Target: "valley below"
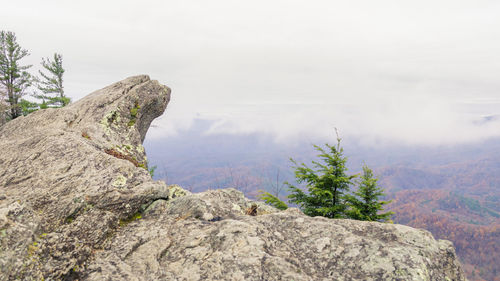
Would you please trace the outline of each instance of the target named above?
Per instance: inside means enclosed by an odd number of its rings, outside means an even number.
[[[395,212],[392,220],[396,223],[429,230],[438,239],[444,239],[452,241],[469,280],[499,280],[500,246],[500,139],[491,139],[480,143],[435,147],[394,145],[384,144],[367,146],[346,137],[342,142],[348,161],[349,172],[359,173],[364,162],[371,168],[379,179],[379,185],[385,188],[386,198],[392,200],[386,209]],[[170,184],[178,184],[193,192],[232,187],[241,190],[248,198],[256,198],[260,190],[268,191],[286,200],[287,190],[284,181],[294,183],[294,176],[290,158],[309,165],[318,153],[313,149],[312,144],[332,143],[333,140],[307,139],[288,144],[281,144],[264,135],[222,135],[201,133],[211,124],[199,119],[191,129],[174,136],[155,140],[146,138],[145,145],[151,167],[156,165],[155,178],[163,180]]]

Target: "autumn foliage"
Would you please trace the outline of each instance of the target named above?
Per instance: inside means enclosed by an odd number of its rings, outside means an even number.
[[[433,234],[436,239],[445,239],[453,242],[458,256],[469,279],[470,280],[489,280],[500,281],[500,219],[497,213],[486,207],[479,200],[444,190],[403,190],[392,194],[394,201],[387,208],[395,212],[393,220],[398,223],[428,230]]]

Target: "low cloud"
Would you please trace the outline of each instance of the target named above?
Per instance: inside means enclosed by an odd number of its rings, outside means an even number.
[[[261,105],[235,105],[224,107],[208,107],[196,114],[189,114],[168,109],[166,115],[153,123],[157,126],[152,128],[149,137],[154,138],[168,137],[183,132],[191,127],[194,120],[199,119],[209,120],[211,125],[203,130],[202,134],[262,134],[273,137],[278,142],[287,142],[291,143],[306,140],[323,139],[334,139],[334,127],[339,129],[343,137],[355,138],[361,143],[367,145],[373,145],[381,143],[393,143],[413,145],[435,145],[468,143],[480,141],[494,137],[500,137],[500,119],[493,115],[483,116],[466,112],[460,112],[455,108],[464,108],[463,104],[458,106],[427,99],[410,99],[403,102],[379,101],[380,103],[326,105],[314,104],[293,104],[279,105],[275,104]]]
[[[66,71],[66,93],[76,100],[89,93],[128,76],[145,73],[172,88],[172,100],[165,116],[154,122],[149,138],[167,137],[189,128],[195,119],[211,120],[213,124],[206,134],[230,133],[239,134],[261,133],[273,136],[277,141],[286,142],[301,138],[333,138],[333,127],[339,128],[343,135],[355,137],[368,144],[391,142],[414,144],[437,144],[472,142],[500,135],[499,118],[482,118],[500,114],[500,102],[498,98],[500,67],[498,52],[500,48],[500,2],[490,0],[464,1],[397,1],[393,0],[327,1],[240,1],[226,0],[204,1],[149,1],[145,4],[137,1],[87,1],[83,4],[69,2],[32,0],[21,3],[13,1],[4,3],[0,15],[1,27],[16,32],[20,43],[33,54],[25,62],[38,65],[41,58],[56,52],[63,54]]]

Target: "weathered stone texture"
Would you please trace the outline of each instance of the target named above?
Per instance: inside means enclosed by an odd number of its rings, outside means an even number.
[[[136,76],[114,84],[91,94],[79,101],[62,109],[50,109],[37,111],[26,117],[20,117],[0,127],[0,196],[1,245],[0,260],[1,279],[38,279],[42,277],[60,279],[79,271],[96,250],[101,249],[104,242],[112,237],[120,222],[138,211],[141,207],[161,198],[169,198],[168,188],[161,182],[153,182],[146,168],[146,157],[142,143],[151,121],[163,113],[170,98],[170,89],[144,76]]]
[[[210,191],[188,195],[168,201],[159,201],[149,210],[142,220],[135,221],[118,231],[104,251],[98,253],[95,260],[89,267],[88,280],[323,280],[465,280],[464,276],[457,261],[452,243],[442,240],[436,241],[429,232],[412,228],[407,226],[348,220],[333,220],[320,217],[310,218],[293,208],[283,212],[260,205],[257,216],[246,215],[246,210],[254,203],[244,198],[243,194],[234,189]]]
[[[433,239],[429,232],[399,225],[307,217],[296,209],[281,212],[259,202],[253,202],[234,189],[212,190],[194,195],[178,186],[167,186],[162,182],[153,181],[146,170],[147,162],[142,142],[152,120],[163,113],[170,98],[170,89],[144,76],[136,76],[106,87],[63,109],[42,110],[0,126],[0,280],[24,279],[29,280],[189,280],[465,280],[451,242]]]

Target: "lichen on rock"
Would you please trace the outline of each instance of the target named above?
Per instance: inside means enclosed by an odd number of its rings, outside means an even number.
[[[115,187],[122,187],[126,185],[127,179],[126,177],[122,175],[118,175],[118,176],[112,184]]]

